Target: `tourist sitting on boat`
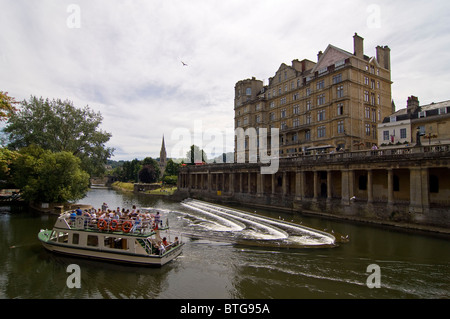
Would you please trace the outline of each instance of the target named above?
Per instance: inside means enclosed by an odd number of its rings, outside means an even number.
[[[140,228],[141,219],[140,219],[139,215],[137,215],[135,221],[134,219],[134,224],[131,230],[131,232],[134,232],[138,229],[136,228]]]
[[[75,222],[76,217],[77,215],[75,211],[72,211],[70,215],[70,220],[71,222]]]

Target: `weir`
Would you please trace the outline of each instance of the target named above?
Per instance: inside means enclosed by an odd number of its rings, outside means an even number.
[[[286,221],[263,216],[197,200],[189,199],[182,203],[185,207],[189,209],[186,213],[192,221],[190,225],[192,231],[183,234],[188,236],[255,246],[270,246],[280,248],[315,248],[332,247],[336,246],[336,238],[331,234]]]

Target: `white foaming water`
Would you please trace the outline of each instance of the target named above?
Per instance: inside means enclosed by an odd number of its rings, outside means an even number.
[[[272,241],[279,246],[284,245],[307,246],[312,246],[335,245],[335,239],[332,235],[303,226],[253,214],[237,210],[196,200],[190,200],[183,203],[184,206],[196,211],[198,211],[212,218],[218,222],[212,222],[212,224],[202,224],[206,230],[215,231],[231,231],[234,237],[244,240],[247,242],[252,240],[269,242]]]

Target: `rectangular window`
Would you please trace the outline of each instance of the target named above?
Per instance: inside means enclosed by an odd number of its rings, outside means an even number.
[[[342,82],[342,74],[339,74],[333,77],[333,84],[336,84]]]
[[[305,118],[305,124],[311,124],[311,115],[309,114],[307,114]]]
[[[317,120],[320,121],[326,120],[325,119],[325,110],[319,110],[318,112],[318,116]]]
[[[366,124],[365,127],[365,131],[367,136],[370,136],[371,131],[370,126],[370,124]]]
[[[114,237],[105,237],[104,242],[104,247],[108,248],[119,249],[127,249],[127,239],[120,238]]]
[[[98,236],[92,235],[88,235],[87,238],[87,246],[91,246],[96,247],[98,246]]]
[[[72,244],[78,245],[79,243],[79,234],[77,233],[73,233],[72,238]]]
[[[341,85],[342,86],[338,86],[337,89],[337,98],[342,98],[344,95],[343,86]]]
[[[325,88],[324,87],[324,80],[320,80],[322,81],[317,82],[316,86],[317,90]]]
[[[58,242],[64,243],[68,243],[68,233],[66,232],[59,232],[58,237]]]
[[[311,101],[310,100],[306,102],[306,111],[312,110],[311,109]]]
[[[326,127],[324,126],[319,126],[317,130],[318,130],[317,132],[318,138],[322,138],[326,136]]]
[[[344,113],[344,107],[342,103],[341,103],[337,105],[337,113],[338,117],[339,115],[343,115]]]
[[[299,126],[300,124],[299,118],[295,118],[293,121],[293,126],[294,128]]]
[[[317,105],[321,105],[325,103],[325,94],[321,94],[317,96]]]
[[[400,128],[400,138],[404,138],[403,139],[407,137],[407,132],[406,128],[402,128],[401,130]]]
[[[311,139],[311,134],[310,130],[309,130],[305,132],[305,140],[308,141]]]
[[[364,102],[369,102],[369,92],[368,91],[364,91]]]
[[[284,122],[281,122],[281,129],[283,130],[287,129],[287,126],[286,121],[282,121]]]
[[[337,128],[338,133],[340,134],[344,133],[344,121],[342,120],[340,121],[338,121]]]
[[[286,116],[287,112],[286,114],[286,109],[282,109],[281,112],[281,118],[285,118],[287,115]]]
[[[282,105],[286,104],[286,97],[284,97],[280,99],[280,105]]]
[[[300,110],[299,105],[294,105],[293,108],[293,114],[299,114],[300,112]]]

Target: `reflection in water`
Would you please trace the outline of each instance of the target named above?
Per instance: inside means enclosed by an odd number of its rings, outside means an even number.
[[[116,264],[59,256],[46,251],[39,243],[37,235],[41,228],[51,228],[56,220],[55,216],[42,215],[14,207],[0,209],[0,298],[339,298],[449,298],[450,274],[450,240],[409,233],[397,232],[370,226],[309,217],[294,213],[284,213],[268,210],[258,210],[258,214],[278,220],[284,219],[294,223],[349,235],[350,241],[335,248],[313,249],[282,249],[270,247],[258,247],[227,241],[226,236],[248,230],[245,236],[273,236],[292,235],[291,231],[283,228],[280,233],[271,233],[277,226],[263,223],[270,228],[260,228],[257,219],[251,230],[247,221],[232,216],[202,213],[175,202],[153,197],[136,195],[105,189],[92,189],[81,203],[91,204],[96,208],[106,201],[110,207],[153,206],[164,210],[163,217],[168,219],[174,235],[198,230],[201,235],[211,231],[211,227],[222,227],[213,231],[214,235],[223,234],[222,238],[181,237],[186,243],[182,256],[161,268],[132,267]],[[67,266],[74,263],[79,265],[81,270],[81,289],[67,289]],[[370,289],[365,285],[369,274],[365,271],[370,264],[378,264],[381,269],[381,289]],[[253,212],[241,206],[235,209]]]

